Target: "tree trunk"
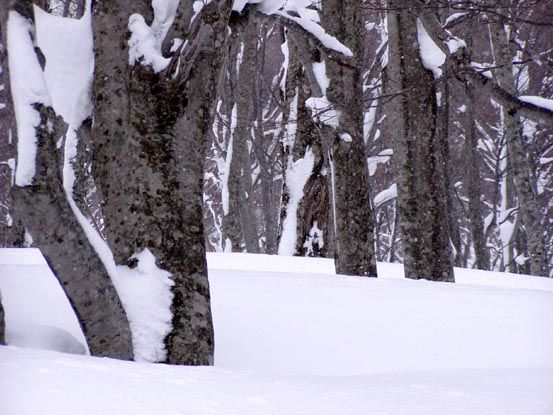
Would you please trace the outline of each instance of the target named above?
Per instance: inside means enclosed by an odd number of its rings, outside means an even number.
[[[540,217],[540,211],[535,192],[531,180],[524,140],[522,133],[522,127],[516,109],[504,107],[506,143],[513,175],[520,212],[527,235],[531,275],[548,276],[548,267],[547,252],[543,235],[543,228]],[[513,75],[512,55],[510,46],[504,26],[504,21],[500,20],[489,25],[496,68],[495,72],[500,86],[516,96],[516,89]],[[489,17],[492,21],[498,17]]]
[[[117,293],[104,266],[74,215],[68,202],[62,185],[61,170],[56,145],[57,139],[62,132],[63,122],[56,118],[52,109],[41,105],[36,105],[36,109],[40,114],[42,120],[36,130],[37,140],[36,174],[31,186],[16,186],[13,191],[15,207],[24,222],[36,245],[40,250],[67,296],[78,318],[92,355],[132,360],[133,356],[131,337],[128,321]],[[48,125],[56,126],[52,133]]]
[[[490,261],[484,230],[483,216],[484,208],[481,198],[482,192],[480,184],[481,180],[480,175],[481,170],[480,163],[480,155],[478,149],[478,140],[476,134],[475,116],[476,118],[475,106],[474,87],[470,82],[465,82],[466,101],[465,128],[465,151],[468,161],[468,213],[469,225],[473,247],[475,252],[475,265],[477,269],[488,270]]]
[[[95,118],[92,132],[94,153],[93,166],[98,185],[104,197],[105,232],[118,264],[132,264],[132,256],[147,247],[155,255],[157,266],[171,273],[174,282],[172,310],[173,314],[172,330],[165,340],[168,362],[178,364],[212,364],[214,345],[202,214],[203,168],[207,146],[210,141],[214,110],[226,54],[230,5],[225,1],[214,1],[204,6],[192,26],[186,47],[173,56],[168,68],[156,74],[150,66],[128,65],[127,24],[131,12],[139,12],[151,21],[151,10],[148,1],[126,1],[115,4],[108,0],[95,2],[93,25],[95,43],[96,75],[94,86]],[[175,25],[184,27],[188,24],[178,21]]]
[[[0,86],[0,100],[4,105],[0,110],[0,247],[23,247],[25,242],[25,229],[20,219],[13,210],[12,198],[10,194],[14,176],[15,161],[17,144],[17,134],[13,104],[10,87],[7,42],[7,27],[8,9],[7,5],[2,5],[0,9]]]
[[[235,250],[235,245],[242,246],[242,240],[248,253],[259,253],[259,237],[257,233],[257,224],[254,216],[252,174],[250,154],[248,143],[252,141],[252,132],[254,116],[254,99],[253,80],[255,76],[255,56],[257,52],[257,27],[254,22],[250,22],[235,40],[240,45],[237,50],[241,52],[242,58],[237,70],[235,86],[233,92],[236,108],[236,127],[232,133],[232,156],[228,180],[229,198],[229,215],[234,216],[225,219],[225,223],[230,227],[226,233],[233,243],[233,250]],[[235,75],[235,68],[230,68],[230,77]]]
[[[56,117],[52,108],[39,103],[32,105],[41,121],[35,129],[36,139],[35,172],[30,183],[17,183],[13,190],[14,206],[67,296],[78,318],[92,355],[113,357],[123,359],[133,359],[133,354],[130,329],[124,310],[110,278],[103,264],[91,245],[83,229],[75,217],[64,192],[61,175],[62,169],[56,144],[65,127],[61,118]],[[17,1],[12,4],[12,13],[18,13],[29,21],[34,22],[32,3],[28,1]],[[32,39],[34,30],[30,29],[29,35]]]
[[[431,72],[423,67],[419,53],[416,17],[403,2],[390,1],[392,7],[388,15],[389,43],[389,67],[390,87],[397,95],[390,104],[393,125],[396,129],[395,150],[394,154],[397,172],[399,226],[402,237],[405,273],[406,277],[416,279],[423,278],[438,281],[454,281],[451,250],[447,220],[446,200],[443,183],[443,163],[436,121],[437,107],[435,81]]]
[[[335,61],[327,59],[326,68],[330,84],[327,91],[328,100],[336,110],[340,129],[326,129],[331,149],[334,176],[332,190],[335,201],[335,251],[336,271],[340,274],[377,277],[374,237],[374,228],[369,197],[368,170],[363,131],[363,79],[362,75],[365,27],[364,23],[363,2],[359,0],[322,0],[322,24],[326,31],[335,37],[352,50],[353,58],[351,66],[342,65]]]

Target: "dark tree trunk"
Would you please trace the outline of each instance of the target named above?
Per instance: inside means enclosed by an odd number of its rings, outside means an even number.
[[[368,171],[363,131],[363,79],[362,75],[365,27],[364,23],[363,2],[359,0],[322,0],[322,23],[325,30],[334,36],[353,51],[352,67],[343,65],[327,58],[326,65],[327,73],[330,83],[327,93],[328,99],[337,111],[339,125],[339,129],[326,129],[329,140],[334,168],[333,186],[335,202],[335,250],[336,272],[341,274],[377,277],[374,237],[374,228],[369,197],[369,188]]]
[[[151,10],[148,1],[127,1],[115,3],[103,0],[95,2],[93,27],[96,49],[96,75],[94,87],[95,119],[92,132],[95,176],[105,202],[106,236],[119,264],[132,264],[132,255],[146,248],[151,250],[159,267],[171,273],[174,282],[173,327],[166,340],[168,362],[178,364],[212,364],[214,345],[205,249],[202,208],[203,174],[206,147],[209,142],[215,105],[226,54],[230,5],[225,1],[214,1],[205,6],[193,23],[186,46],[174,56],[167,69],[159,73],[138,63],[128,66],[127,27],[130,12],[138,12],[151,21]],[[184,28],[188,22],[176,21],[175,26]],[[185,18],[185,12],[178,18]]]
[[[396,134],[394,154],[397,172],[399,226],[402,238],[405,273],[406,277],[417,279],[422,278],[439,281],[454,281],[452,259],[447,220],[447,204],[443,182],[444,168],[439,133],[436,120],[437,110],[435,80],[431,72],[423,67],[420,56],[417,33],[417,18],[403,2],[390,1],[393,10],[388,13],[389,43],[389,68],[390,84],[392,91],[399,94],[390,105]]]

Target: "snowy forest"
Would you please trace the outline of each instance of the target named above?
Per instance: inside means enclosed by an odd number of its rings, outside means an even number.
[[[218,339],[219,278],[214,261],[220,257],[223,269],[268,272],[320,272],[351,282],[401,278],[439,283],[437,291],[460,290],[461,301],[452,312],[459,319],[481,293],[463,294],[470,284],[526,290],[542,290],[533,304],[551,320],[552,310],[541,298],[551,299],[553,271],[553,4],[552,0],[4,0],[0,2],[0,270],[7,276],[14,264],[42,264],[42,275],[53,275],[76,322],[78,335],[47,333],[66,345],[53,350],[124,360],[182,365],[219,365],[228,349]],[[12,287],[0,276],[0,344],[24,344],[8,334],[10,301]],[[420,287],[416,301],[449,307]],[[531,366],[553,367],[553,361],[537,353]],[[535,343],[552,347],[553,332],[548,328]],[[515,343],[504,351],[506,361],[522,354]],[[401,285],[396,292],[407,297],[411,286]],[[423,307],[430,321],[439,313]],[[483,312],[492,314],[494,299]],[[465,361],[466,368],[481,367]]]

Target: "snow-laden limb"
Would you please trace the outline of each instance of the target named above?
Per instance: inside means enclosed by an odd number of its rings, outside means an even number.
[[[162,50],[162,43],[174,20],[179,1],[177,0],[152,0],[152,6],[154,13],[154,17],[151,26],[147,25],[143,16],[139,14],[132,14],[129,18],[128,26],[131,36],[128,42],[129,50],[129,65],[133,65],[139,63],[145,66],[151,66],[156,74],[165,69],[172,59],[163,57]]]
[[[297,232],[297,211],[299,204],[303,197],[305,185],[313,169],[315,157],[311,148],[307,148],[304,157],[293,162],[290,159],[286,175],[286,184],[288,188],[290,197],[286,211],[286,216],[283,221],[281,237],[278,252],[279,255],[293,256],[295,252],[295,248]]]
[[[523,96],[518,97],[521,101],[532,104],[537,106],[548,110],[553,111],[553,99],[549,99],[538,96],[532,96],[527,95]]]
[[[36,128],[40,122],[40,115],[32,104],[38,104],[51,105],[50,95],[42,73],[42,69],[37,58],[32,37],[33,27],[29,21],[16,11],[10,11],[7,25],[8,29],[8,46],[10,81],[17,127],[18,141],[18,155],[15,176],[15,183],[18,187],[31,185],[35,174],[35,161],[37,150]]]
[[[425,68],[432,71],[436,79],[442,76],[442,71],[441,67],[445,62],[446,56],[429,35],[426,30],[420,19],[417,19],[417,34],[420,54],[422,63]]]
[[[305,18],[293,16],[283,11],[275,11],[272,15],[280,16],[287,20],[295,23],[302,27],[307,32],[316,38],[325,48],[342,54],[347,57],[352,57],[353,53],[349,48],[339,41],[333,36],[329,35],[318,23],[312,20]]]

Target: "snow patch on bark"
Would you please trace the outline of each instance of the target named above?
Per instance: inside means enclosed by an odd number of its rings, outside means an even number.
[[[178,0],[152,0],[152,6],[154,13],[154,18],[151,27],[147,25],[143,16],[139,14],[132,14],[129,18],[128,26],[131,36],[128,42],[129,50],[129,64],[132,65],[139,63],[145,66],[151,66],[156,73],[161,72],[169,63],[171,59],[163,57],[162,52],[162,43],[167,33],[173,22],[179,2]]]
[[[314,163],[314,155],[312,149],[308,148],[305,153],[304,157],[294,162],[290,160],[288,169],[286,173],[286,182],[289,192],[290,197],[286,211],[286,216],[283,222],[282,233],[278,251],[278,255],[286,255],[291,256],[295,254],[295,249],[297,230],[297,210],[300,202],[304,195],[304,188],[313,169]]]
[[[41,67],[38,61],[31,35],[33,28],[32,24],[16,11],[10,11],[7,24],[8,30],[8,37],[7,41],[9,60],[10,77],[13,101],[18,133],[18,155],[15,176],[15,183],[18,187],[31,185],[35,174],[36,164],[35,160],[37,149],[36,128],[40,122],[40,115],[32,105],[38,103],[51,106],[50,98]]]
[[[420,54],[422,63],[425,68],[432,71],[436,79],[442,76],[442,70],[440,67],[444,64],[446,57],[445,55],[430,37],[419,18],[417,21],[417,34]]]

